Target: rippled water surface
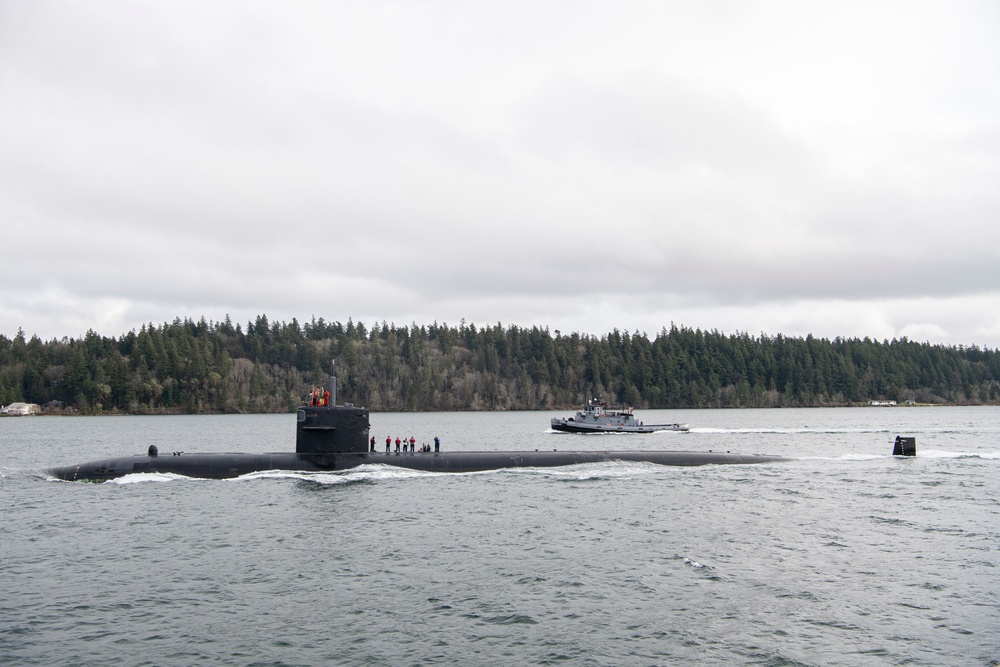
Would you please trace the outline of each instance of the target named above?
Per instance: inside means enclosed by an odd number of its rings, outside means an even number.
[[[645,422],[688,421],[691,433],[589,436],[552,433],[546,426],[555,413],[372,414],[373,436],[414,436],[420,444],[440,435],[444,449],[709,449],[780,454],[795,460],[778,464],[682,468],[616,463],[464,474],[433,474],[378,466],[331,474],[264,473],[222,482],[164,476],[132,476],[104,484],[54,482],[42,472],[47,467],[145,451],[150,443],[165,451],[288,451],[294,449],[294,415],[0,419],[0,665],[731,665],[1000,665],[1000,410],[993,408],[901,408],[642,412]],[[907,460],[888,456],[895,434],[916,436],[919,457]]]

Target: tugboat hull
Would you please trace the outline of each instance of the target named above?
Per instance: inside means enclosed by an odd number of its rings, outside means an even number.
[[[669,424],[634,426],[616,426],[580,423],[572,420],[554,420],[550,423],[553,430],[570,433],[653,433],[659,431],[689,431],[688,424]]]

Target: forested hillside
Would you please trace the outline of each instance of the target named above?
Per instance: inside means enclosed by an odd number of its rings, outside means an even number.
[[[370,329],[361,324],[323,321],[272,323],[263,315],[245,325],[179,319],[160,325],[148,324],[119,338],[105,338],[91,331],[82,339],[41,340],[19,332],[12,340],[0,334],[0,403],[64,401],[68,408],[87,414],[114,412],[286,412],[303,402],[313,385],[323,385],[335,358],[340,400],[382,411],[479,410],[541,409],[574,406],[593,396],[642,408],[761,407],[848,405],[873,399],[958,404],[1000,404],[1000,353],[989,349],[935,346],[902,340],[828,339],[735,335],[673,327],[652,337],[615,331],[600,337],[533,328],[441,324],[400,326],[383,323]]]

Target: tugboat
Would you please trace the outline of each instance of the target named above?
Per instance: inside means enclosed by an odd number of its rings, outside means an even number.
[[[590,400],[578,410],[574,418],[552,418],[550,427],[556,431],[576,433],[652,433],[658,431],[689,431],[688,423],[658,424],[646,424],[636,420],[631,407],[613,408],[609,409],[603,401]]]

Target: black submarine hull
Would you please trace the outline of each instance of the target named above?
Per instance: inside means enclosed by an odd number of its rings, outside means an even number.
[[[671,466],[694,466],[728,464],[754,464],[787,461],[784,457],[723,452],[655,451],[478,451],[463,452],[347,453],[320,455],[292,453],[245,454],[237,453],[184,453],[153,456],[133,456],[108,459],[51,469],[49,473],[58,479],[70,481],[105,481],[131,474],[173,474],[195,478],[226,479],[264,471],[291,471],[314,472],[346,470],[363,465],[386,465],[431,472],[469,472],[526,467],[553,467],[612,461],[642,462]]]

